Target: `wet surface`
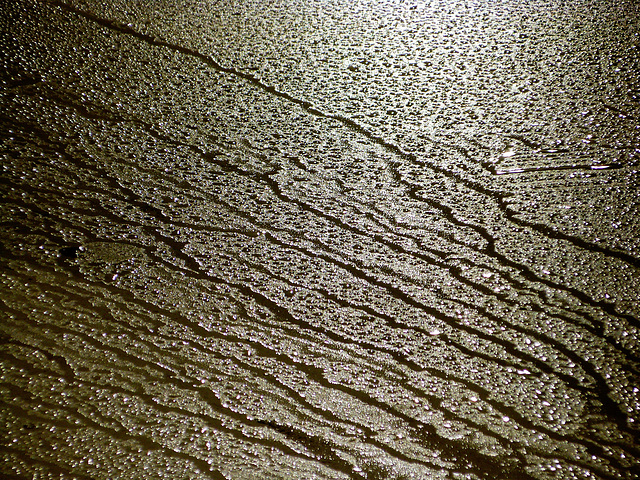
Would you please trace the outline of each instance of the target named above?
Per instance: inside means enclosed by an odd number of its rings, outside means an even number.
[[[570,4],[547,1],[307,2],[58,2],[10,1],[2,14],[2,189],[0,245],[1,475],[5,478],[228,478],[232,479],[289,478],[634,479],[639,474],[640,370],[640,176],[640,27],[637,3],[600,1]]]

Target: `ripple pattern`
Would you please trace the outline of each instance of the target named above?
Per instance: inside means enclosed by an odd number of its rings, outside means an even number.
[[[262,46],[253,60],[236,40],[225,55],[193,39],[204,30],[215,33],[216,14],[252,18],[265,8],[246,2],[205,6],[200,18],[189,1],[171,31],[165,24],[173,7],[152,17],[147,6],[52,1],[12,2],[3,20],[2,135],[0,270],[1,475],[7,478],[439,479],[635,479],[639,473],[640,371],[640,270],[638,216],[637,133],[628,133],[629,118],[638,119],[639,104],[607,105],[588,115],[617,121],[617,144],[582,149],[549,145],[549,137],[482,131],[468,111],[465,131],[442,129],[425,138],[405,136],[414,120],[404,107],[376,94],[354,99],[346,89],[340,99],[302,74],[299,55],[286,80],[270,64]],[[409,89],[404,80],[365,81],[366,74],[385,70],[367,63],[388,58],[369,53],[336,66],[343,43],[333,53],[326,45],[328,84],[341,85],[343,75],[356,76],[355,85]],[[389,10],[387,2],[368,2],[370,10],[386,12],[389,23],[404,11],[407,28],[420,24],[419,8]],[[314,13],[317,31],[348,20],[327,14],[346,11],[341,2]],[[275,2],[292,15],[291,31],[307,28],[295,15],[295,2]],[[234,21],[226,19],[230,38],[244,32]],[[198,24],[184,34],[177,28],[189,19]],[[638,31],[638,23],[631,21],[621,31]],[[401,62],[410,77],[418,66]],[[387,32],[378,39],[406,38]],[[263,22],[261,36],[274,35]],[[515,85],[522,96],[531,86]],[[246,63],[266,59],[261,67]]]

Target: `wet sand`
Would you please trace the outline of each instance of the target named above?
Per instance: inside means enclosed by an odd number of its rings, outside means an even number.
[[[640,23],[635,2],[431,2],[157,2],[19,1],[3,7],[2,28],[0,262],[0,478],[152,479],[635,479],[639,473],[640,371],[640,175]]]

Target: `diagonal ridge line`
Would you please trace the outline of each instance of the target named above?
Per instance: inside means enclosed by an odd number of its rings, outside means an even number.
[[[171,43],[147,34],[142,33],[118,21],[105,19],[89,12],[77,8],[59,0],[44,0],[49,3],[112,30],[133,36],[149,44],[166,48],[200,60],[207,65],[216,70],[242,79],[264,91],[297,105],[316,117],[334,120],[340,123],[349,129],[364,136],[370,141],[391,153],[413,163],[419,163],[478,192],[494,199],[497,203],[498,208],[511,222],[523,227],[528,227],[550,238],[566,241],[579,248],[621,260],[635,267],[640,269],[640,259],[630,254],[617,250],[612,250],[592,242],[567,234],[548,226],[518,218],[516,213],[508,211],[504,197],[500,191],[486,187],[475,181],[464,177],[457,173],[431,163],[426,164],[419,161],[416,155],[408,152],[398,145],[384,139],[353,120],[340,114],[327,113],[320,110],[310,102],[295,97],[272,86],[265,83],[256,77],[232,67],[225,67],[212,57],[199,52],[193,49]],[[522,267],[541,282],[540,278],[523,265]],[[443,148],[435,142],[432,143],[438,148]]]

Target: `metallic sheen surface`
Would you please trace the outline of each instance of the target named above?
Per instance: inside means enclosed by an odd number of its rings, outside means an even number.
[[[14,0],[0,7],[0,96],[0,479],[498,479],[637,479],[640,471],[640,4],[634,0],[435,0],[431,1],[265,0]]]

